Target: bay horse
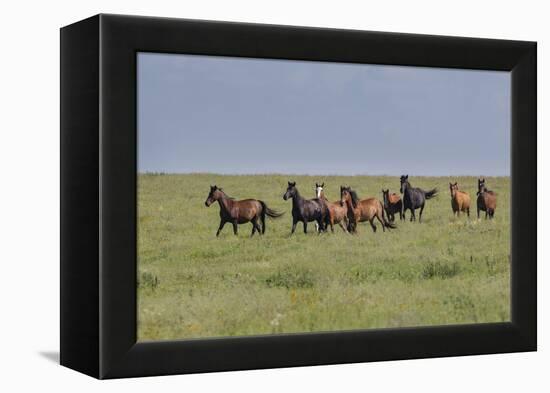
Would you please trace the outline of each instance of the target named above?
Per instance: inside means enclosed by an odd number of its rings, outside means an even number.
[[[457,182],[453,183],[449,183],[450,190],[451,196],[451,206],[453,211],[453,215],[460,216],[460,212],[466,212],[468,217],[470,217],[470,206],[471,202],[469,194],[466,192],[459,190]]]
[[[405,218],[405,213],[408,208],[411,212],[411,216],[410,221],[416,221],[415,210],[420,208],[419,219],[420,224],[422,215],[425,205],[425,201],[431,199],[437,195],[437,187],[429,191],[426,191],[419,188],[413,188],[410,184],[408,180],[408,175],[402,175],[400,179],[400,191],[403,196],[403,202],[402,206],[403,214],[403,218]]]
[[[264,201],[254,199],[236,200],[230,197],[220,188],[215,185],[210,187],[210,191],[205,202],[206,207],[217,201],[220,207],[220,224],[215,236],[218,236],[226,223],[228,222],[232,223],[234,234],[237,235],[238,231],[238,224],[252,222],[252,230],[251,237],[255,234],[256,230],[260,234],[264,234],[266,229],[265,220],[267,216],[271,218],[279,218],[284,214],[268,208]]]
[[[376,232],[377,228],[373,222],[376,217],[382,226],[384,232],[386,228],[397,228],[394,224],[387,221],[385,217],[384,210],[382,203],[375,198],[371,198],[360,200],[356,192],[349,187],[340,186],[341,204],[346,205],[348,209],[349,228],[350,232],[357,232],[357,224],[360,222],[369,221],[373,231]]]
[[[347,233],[348,222],[347,215],[347,205],[342,205],[340,200],[333,202],[328,201],[324,193],[324,182],[321,184],[315,183],[316,191],[316,198],[321,199],[325,201],[327,205],[329,213],[329,223],[332,232],[335,232],[333,228],[334,224],[339,224],[343,231]]]
[[[478,179],[477,205],[477,216],[479,220],[480,214],[480,210],[485,212],[485,218],[493,218],[496,207],[497,202],[496,193],[487,189],[485,183],[485,178],[481,179]]]
[[[285,201],[292,198],[292,216],[293,220],[292,224],[291,235],[295,232],[296,226],[300,220],[303,224],[303,230],[307,235],[307,223],[309,222],[316,221],[319,233],[326,230],[329,218],[329,213],[327,204],[324,200],[316,198],[308,200],[301,196],[296,186],[296,182],[288,182],[288,186],[283,198]]]
[[[395,213],[398,212],[400,217],[400,220],[404,220],[404,216],[402,210],[402,201],[398,194],[394,193],[389,194],[389,189],[382,189],[383,199],[383,205],[387,215],[390,222],[395,222]]]

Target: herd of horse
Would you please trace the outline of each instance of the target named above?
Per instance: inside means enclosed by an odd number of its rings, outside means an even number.
[[[427,191],[410,185],[408,175],[402,175],[400,179],[400,194],[390,193],[389,189],[382,190],[382,201],[374,197],[364,199],[360,199],[355,191],[349,186],[340,186],[340,199],[332,202],[327,199],[324,193],[324,183],[315,183],[315,198],[307,199],[300,194],[295,182],[289,182],[286,191],[283,196],[284,200],[292,199],[292,220],[291,235],[295,232],[298,222],[302,222],[304,233],[307,233],[308,223],[314,222],[317,232],[327,232],[329,227],[334,233],[334,226],[339,225],[345,233],[357,233],[357,223],[368,221],[374,233],[377,229],[375,219],[380,223],[383,231],[396,228],[394,214],[399,213],[400,220],[405,220],[406,211],[410,210],[410,221],[416,221],[416,210],[420,208],[417,222],[421,222],[426,201],[438,195],[437,187]],[[238,225],[250,222],[252,226],[252,237],[255,233],[264,234],[266,230],[266,217],[279,218],[285,214],[269,208],[264,201],[254,199],[236,200],[228,196],[221,188],[213,185],[204,204],[208,207],[218,201],[220,209],[220,223],[215,236],[219,235],[226,223],[231,223],[236,236],[238,232]],[[496,193],[486,188],[485,178],[478,180],[477,205],[477,216],[480,217],[480,211],[485,211],[485,218],[493,218],[496,207]],[[459,216],[462,211],[469,217],[471,201],[469,194],[459,189],[457,182],[449,184],[453,214]]]

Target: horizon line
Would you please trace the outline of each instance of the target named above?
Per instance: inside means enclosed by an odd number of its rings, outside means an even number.
[[[230,173],[232,174],[213,172],[179,172],[151,171],[139,172],[138,170],[137,175],[202,175],[225,176],[290,176],[325,177],[357,177],[361,176],[382,177],[399,177],[402,175],[382,174],[369,174],[365,173],[353,174],[310,174],[288,173],[271,172],[261,173]],[[496,177],[494,178],[503,177],[510,177],[510,175],[500,175],[480,174],[476,175],[466,174],[432,175],[416,175],[413,173],[404,173],[404,175],[415,177]]]

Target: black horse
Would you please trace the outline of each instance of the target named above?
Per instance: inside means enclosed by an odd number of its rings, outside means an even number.
[[[435,188],[429,191],[425,191],[419,188],[412,188],[408,180],[408,175],[401,175],[400,182],[401,186],[400,191],[403,195],[402,211],[403,215],[403,220],[405,217],[405,213],[408,208],[411,212],[411,216],[410,220],[411,222],[416,220],[415,214],[415,210],[420,207],[419,218],[419,222],[421,222],[422,213],[425,205],[425,201],[432,198],[437,195],[437,189]]]
[[[322,199],[316,198],[308,200],[304,198],[300,195],[295,182],[288,182],[288,186],[283,198],[285,201],[292,197],[292,216],[293,220],[291,234],[295,233],[296,226],[298,221],[303,222],[304,233],[307,233],[307,223],[309,222],[316,221],[318,226],[318,232],[325,231],[330,218],[327,203]]]

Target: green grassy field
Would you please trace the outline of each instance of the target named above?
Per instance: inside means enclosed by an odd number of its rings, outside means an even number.
[[[176,175],[141,174],[138,179],[138,340],[155,340],[396,327],[509,321],[510,317],[510,247],[509,177],[486,178],[488,187],[498,193],[498,205],[494,220],[477,219],[475,209],[476,177],[410,177],[412,186],[428,189],[438,186],[439,196],[427,202],[422,224],[397,221],[397,230],[373,233],[367,223],[360,223],[357,235],[348,235],[335,226],[335,233],[317,235],[311,222],[308,235],[303,234],[301,223],[291,238],[291,202],[282,199],[288,180],[295,180],[302,196],[313,197],[315,181],[325,182],[326,195],[331,200],[338,200],[340,184],[350,184],[362,198],[376,195],[380,200],[382,187],[398,193],[399,177],[282,176],[276,175],[230,176],[208,174]],[[218,203],[208,208],[204,205],[211,184],[217,184],[235,199],[254,198],[264,200],[269,207],[286,212],[281,219],[267,221],[266,235],[250,238],[251,224],[240,225],[238,238],[234,236],[231,225],[226,225],[219,238],[214,237],[220,220]],[[448,185],[451,180],[470,193],[474,205],[470,217],[453,218]]]

